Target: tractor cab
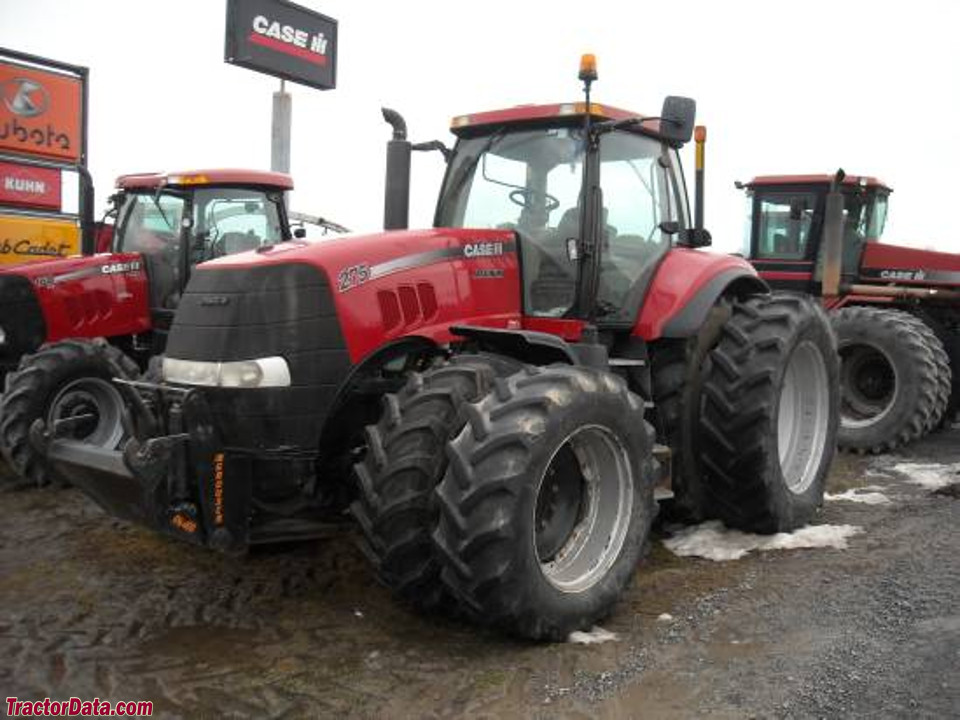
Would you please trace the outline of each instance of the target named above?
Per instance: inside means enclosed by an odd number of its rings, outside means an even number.
[[[591,130],[586,129],[583,103],[526,107],[455,118],[452,127],[458,138],[439,199],[435,221],[436,227],[508,229],[516,233],[523,277],[522,295],[526,316],[567,317],[576,312],[579,266],[592,249],[582,244],[586,190],[588,157],[596,155],[599,213],[595,221],[600,261],[595,310],[598,322],[633,321],[644,290],[675,237],[690,226],[690,218],[677,149],[662,140],[651,126],[635,125],[609,130],[590,140]],[[590,119],[594,127],[636,117],[624,110],[593,104]]]
[[[754,263],[761,275],[775,286],[819,295],[824,258],[824,223],[827,198],[834,177],[826,175],[797,175],[793,176],[760,176],[741,187],[746,191],[747,207],[744,241],[744,255]],[[841,254],[841,279],[854,282],[858,277],[861,260],[867,243],[878,242],[884,229],[890,188],[876,178],[859,176],[845,176],[839,186],[843,199]]]
[[[113,198],[116,215],[116,228],[111,249],[115,253],[135,253],[141,256],[149,282],[149,302],[154,322],[161,329],[169,326],[183,290],[195,265],[210,259],[278,243],[291,238],[284,202],[284,193],[292,188],[292,180],[284,174],[244,170],[212,170],[181,173],[124,175],[117,179],[118,192]]]

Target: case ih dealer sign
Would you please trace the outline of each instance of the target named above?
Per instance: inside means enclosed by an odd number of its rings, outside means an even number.
[[[336,84],[337,21],[321,14],[282,0],[228,0],[227,9],[225,61],[231,63],[320,89],[333,89]]]

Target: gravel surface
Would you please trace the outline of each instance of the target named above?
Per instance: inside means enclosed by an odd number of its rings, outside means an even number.
[[[960,483],[930,491],[891,469],[897,464],[960,462],[960,430],[939,433],[894,457],[840,457],[828,484],[831,494],[869,486],[892,501],[878,504],[836,500],[826,503],[821,522],[863,527],[844,550],[818,548],[754,553],[728,563],[673,556],[659,541],[614,615],[602,624],[619,639],[599,644],[537,645],[512,641],[447,620],[419,617],[394,604],[372,578],[349,533],[331,540],[259,550],[242,559],[229,559],[111,520],[74,490],[4,492],[0,498],[6,513],[0,532],[0,687],[7,696],[154,701],[158,716],[468,718],[773,717],[957,717],[960,713]]]

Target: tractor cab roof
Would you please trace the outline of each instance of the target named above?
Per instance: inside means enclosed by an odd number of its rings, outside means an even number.
[[[491,127],[530,124],[542,124],[562,120],[574,125],[577,121],[582,122],[586,113],[586,102],[579,101],[572,103],[537,105],[521,105],[510,108],[456,116],[451,121],[451,132],[460,137],[466,137],[491,131]],[[634,112],[598,103],[591,103],[590,114],[596,121],[619,120],[644,116]],[[630,130],[656,136],[660,133],[660,120],[652,120]]]
[[[291,176],[283,173],[243,169],[208,169],[177,172],[139,173],[123,175],[117,178],[116,187],[124,190],[143,189],[152,189],[169,186],[230,185],[249,185],[270,187],[281,190],[289,190],[293,188],[293,181]]]
[[[810,185],[815,186],[831,184],[835,176],[828,174],[808,174],[806,175],[777,175],[757,176],[743,186],[751,189],[759,187],[764,187],[786,185],[794,186],[799,185]],[[844,187],[857,186],[872,189],[880,189],[888,191],[892,191],[891,187],[877,178],[868,176],[846,175],[842,183]]]

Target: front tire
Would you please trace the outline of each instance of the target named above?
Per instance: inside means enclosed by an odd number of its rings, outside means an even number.
[[[383,414],[379,422],[366,428],[366,454],[354,468],[358,497],[350,508],[363,533],[361,548],[374,567],[377,577],[397,598],[422,611],[442,609],[451,603],[440,581],[440,566],[435,557],[431,534],[436,524],[437,510],[434,491],[446,471],[447,463],[444,448],[448,440],[460,433],[466,422],[463,412],[464,403],[477,401],[487,393],[497,375],[512,372],[519,364],[496,356],[462,355],[424,373],[412,373],[401,393],[385,395]]]
[[[37,353],[22,358],[17,371],[9,373],[6,378],[6,389],[0,402],[0,450],[19,478],[21,485],[42,487],[53,483],[67,484],[67,479],[55,475],[29,441],[29,429],[36,420],[42,419],[49,425],[58,420],[81,416],[90,417],[67,431],[67,436],[108,449],[117,449],[125,436],[120,417],[124,406],[121,394],[112,381],[114,377],[136,379],[140,373],[136,363],[121,351],[103,341],[66,340],[43,346]]]
[[[720,341],[710,355],[704,383],[700,425],[706,513],[737,529],[765,533],[793,530],[809,522],[822,504],[825,479],[834,454],[838,417],[838,364],[835,338],[825,313],[813,300],[797,295],[757,296],[734,304],[731,318],[724,327]]]
[[[450,466],[437,491],[442,514],[434,538],[445,563],[442,579],[474,620],[524,638],[562,640],[572,631],[588,628],[607,615],[624,591],[644,551],[654,514],[653,489],[652,429],[643,418],[643,402],[617,377],[603,371],[571,366],[552,366],[545,368],[529,367],[497,383],[494,391],[468,409],[469,424],[448,447]]]

